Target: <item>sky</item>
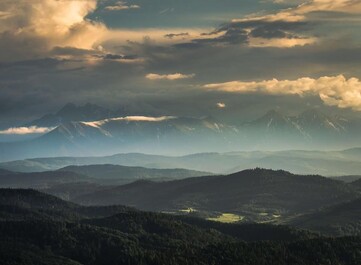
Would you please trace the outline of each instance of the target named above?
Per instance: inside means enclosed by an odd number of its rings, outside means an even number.
[[[88,102],[114,109],[125,107],[133,114],[147,116],[185,116],[196,117],[211,116],[233,123],[240,123],[259,116],[271,109],[278,109],[287,114],[293,114],[311,108],[318,108],[328,113],[357,117],[361,114],[361,0],[151,0],[118,1],[108,0],[0,0],[0,129],[19,126],[47,113],[55,112],[67,103],[84,104]]]

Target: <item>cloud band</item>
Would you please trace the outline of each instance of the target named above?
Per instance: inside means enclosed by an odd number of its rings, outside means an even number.
[[[294,80],[278,80],[276,79],[257,82],[248,82],[236,81],[221,83],[207,84],[202,87],[209,90],[215,90],[233,93],[256,93],[274,95],[297,95],[301,96],[312,95],[318,95],[323,102],[329,106],[336,106],[340,108],[351,108],[357,111],[361,111],[361,81],[356,78],[351,78],[347,79],[344,75],[340,75],[331,77],[327,76],[316,79],[305,77]]]

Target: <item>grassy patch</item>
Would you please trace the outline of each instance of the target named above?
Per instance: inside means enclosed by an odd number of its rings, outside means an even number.
[[[244,218],[243,216],[235,215],[237,214],[227,213],[223,213],[217,217],[207,218],[207,220],[220,222],[225,223],[233,223],[242,221]]]

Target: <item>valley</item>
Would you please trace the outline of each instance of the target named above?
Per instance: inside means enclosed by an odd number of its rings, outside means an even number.
[[[86,264],[113,264],[115,260],[123,264],[198,264],[215,263],[230,264],[237,262],[251,264],[288,264],[295,261],[299,264],[326,264],[326,262],[356,264],[360,257],[357,250],[361,243],[361,237],[343,237],[332,239],[302,230],[287,227],[262,224],[224,224],[190,217],[144,212],[125,207],[86,207],[66,202],[51,196],[31,190],[15,189],[0,189],[0,255],[4,264],[61,264],[65,265]],[[311,256],[318,255],[316,262]],[[226,257],[223,253],[228,253]],[[307,250],[308,254],[303,253]]]

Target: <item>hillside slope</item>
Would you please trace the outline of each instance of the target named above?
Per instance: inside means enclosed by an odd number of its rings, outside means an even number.
[[[258,221],[274,221],[294,215],[356,198],[359,196],[357,191],[347,184],[318,176],[295,175],[284,171],[277,171],[257,169],[248,170],[225,176],[211,176],[159,183],[147,181],[139,181],[131,184],[103,190],[75,198],[73,201],[87,205],[107,205],[120,204],[132,206],[145,210],[175,212],[189,211],[201,215],[212,216],[227,213],[236,214],[245,220]]]
[[[361,237],[352,237],[335,239],[318,237],[313,234],[280,226],[264,225],[230,225],[204,221],[192,218],[179,217],[162,214],[141,212],[126,208],[106,207],[83,207],[62,201],[51,196],[28,190],[8,190],[0,189],[0,237],[0,255],[2,264],[21,265],[25,264],[56,265],[107,265],[116,264],[168,265],[243,264],[252,265],[269,264],[273,265],[300,264],[316,265],[337,264],[356,265],[361,258],[360,251]],[[95,219],[78,212],[88,211],[98,215]],[[109,209],[115,210],[113,216],[100,217],[103,212],[110,213]],[[71,212],[78,214],[74,219],[69,213]],[[24,213],[26,210],[28,215],[14,213]]]
[[[328,235],[339,236],[361,234],[361,199],[357,199],[349,202],[344,203],[321,210],[314,213],[302,216],[288,222],[288,224],[293,226],[311,230],[321,232]]]
[[[148,179],[158,181],[164,180],[181,179],[189,177],[193,177],[210,175],[210,173],[191,170],[181,169],[155,169],[139,167],[133,167],[106,164],[106,165],[73,166],[69,166],[58,170],[58,171],[63,171],[72,172],[88,176],[92,178],[104,181],[113,184],[123,184],[132,182],[136,180],[143,179]]]

